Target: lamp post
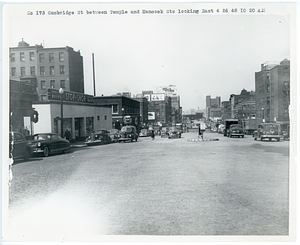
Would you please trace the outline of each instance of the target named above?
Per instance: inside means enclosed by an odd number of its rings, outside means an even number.
[[[264,108],[262,108],[262,115],[263,119],[262,117],[263,124],[265,122],[264,115]]]
[[[62,139],[64,137],[63,126],[63,96],[64,92],[63,88],[60,88],[59,91],[60,96],[61,108],[61,135]]]

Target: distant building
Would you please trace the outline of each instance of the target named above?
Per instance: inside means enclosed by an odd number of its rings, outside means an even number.
[[[290,93],[290,61],[286,59],[279,63],[275,63],[267,62],[261,65],[261,71],[255,73],[255,83],[256,95],[255,99],[256,103],[256,113],[257,117],[262,118],[262,121],[269,122],[285,122],[289,121],[289,115]]]
[[[80,51],[76,52],[71,47],[45,48],[41,45],[30,46],[29,44],[22,40],[18,45],[18,47],[12,47],[9,49],[10,61],[10,79],[20,81],[26,80],[26,81],[30,80],[36,87],[40,102],[47,100],[46,92],[49,88],[54,89],[64,88],[64,90],[81,93],[84,93],[83,59],[84,58],[80,55]]]
[[[255,92],[253,91],[248,92],[247,90],[243,89],[240,94],[236,95],[231,93],[229,101],[230,101],[231,118],[236,118],[241,120],[249,118],[254,118],[256,117],[255,96]]]
[[[130,98],[123,96],[97,96],[95,97],[94,98],[94,104],[98,106],[105,106],[110,108],[112,115],[112,126],[115,127],[116,123],[117,122],[121,124],[124,124],[124,117],[126,116],[130,116],[132,121],[132,125],[139,127],[141,122],[140,115],[140,102],[135,99]]]
[[[231,117],[231,110],[230,101],[222,101],[222,106],[221,104],[222,110],[222,120],[225,121],[226,119],[230,119]]]
[[[148,125],[148,110],[149,104],[148,99],[144,97],[136,96],[135,100],[139,101],[140,105],[140,116],[141,124]]]
[[[221,97],[217,96],[216,98],[211,98],[211,96],[209,95],[207,96],[206,97],[206,114],[207,118],[216,117],[220,117],[222,116],[221,101]]]

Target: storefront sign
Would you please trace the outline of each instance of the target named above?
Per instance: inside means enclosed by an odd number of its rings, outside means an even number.
[[[79,93],[73,92],[65,91],[63,95],[63,101],[84,102],[82,103],[93,103],[93,96]],[[60,100],[61,96],[60,98],[61,95],[58,90],[52,89],[48,89],[48,99],[51,100]]]

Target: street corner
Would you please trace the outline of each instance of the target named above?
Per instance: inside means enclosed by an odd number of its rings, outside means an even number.
[[[219,141],[219,139],[218,138],[212,139],[205,139],[197,138],[195,139],[189,139],[187,140],[191,142],[195,142],[210,141]]]

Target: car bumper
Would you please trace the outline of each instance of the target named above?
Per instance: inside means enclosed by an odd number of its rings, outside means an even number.
[[[32,150],[32,154],[37,154],[45,152],[42,150],[44,149],[38,148],[33,148]]]

